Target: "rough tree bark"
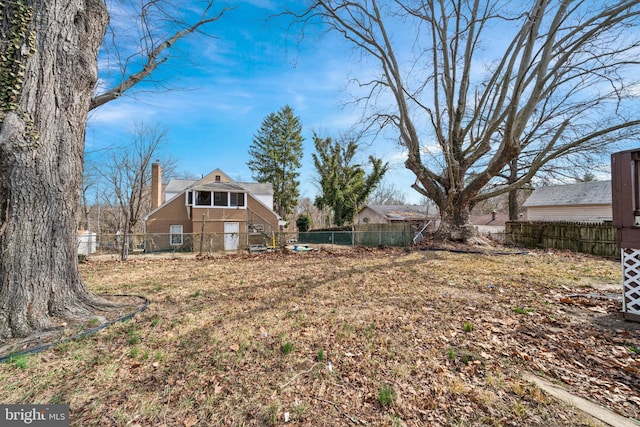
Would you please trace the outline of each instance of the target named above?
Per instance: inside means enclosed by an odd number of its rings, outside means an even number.
[[[97,54],[107,29],[108,13],[103,0],[0,0],[0,157],[0,338],[26,336],[72,319],[93,317],[97,308],[109,304],[91,294],[81,282],[78,271],[76,230],[81,189],[84,140],[88,111],[117,98],[143,80],[168,59],[168,52],[174,42],[191,34],[200,32],[200,28],[218,20],[227,9],[213,12],[215,0],[191,3],[202,5],[198,19],[190,24],[176,16],[175,21],[167,21],[166,3],[150,0],[140,3],[143,49],[123,69],[122,80],[109,90],[94,96],[97,73]],[[141,66],[137,71],[130,71],[136,65]],[[166,32],[166,27],[179,30]],[[165,27],[153,29],[156,24]],[[181,4],[175,2],[178,11]]]
[[[80,318],[92,316],[97,306],[103,303],[87,290],[80,279],[77,263],[77,219],[82,180],[82,168],[86,121],[97,76],[97,54],[109,19],[103,1],[97,0],[15,0],[0,2],[2,12],[0,47],[0,81],[12,89],[1,91],[0,128],[0,338],[26,336],[34,331],[49,329],[70,318]]]

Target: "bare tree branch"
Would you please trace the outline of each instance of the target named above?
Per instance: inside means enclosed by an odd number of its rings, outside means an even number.
[[[148,78],[157,68],[168,60],[167,51],[180,40],[210,24],[219,20],[230,8],[225,8],[211,16],[211,11],[216,1],[212,0],[205,5],[198,21],[189,24],[178,22],[174,22],[183,28],[160,41],[154,41],[154,23],[150,21],[149,10],[158,6],[158,1],[148,1],[143,4],[140,13],[142,37],[142,50],[134,55],[134,59],[138,59],[143,63],[137,71],[125,76],[126,65],[122,66],[123,74],[120,82],[111,88],[94,96],[91,101],[90,108],[92,110],[121,96],[140,82]],[[127,65],[131,58],[126,61]]]
[[[443,222],[451,231],[466,233],[470,209],[479,201],[528,185],[537,173],[582,157],[583,153],[599,153],[620,141],[636,141],[640,123],[636,118],[640,85],[633,68],[640,62],[640,37],[635,29],[640,22],[640,3],[635,0],[618,0],[613,3],[567,0],[563,1],[537,0],[527,6],[523,3],[443,0],[395,1],[391,5],[374,0],[316,0],[311,7],[295,15],[301,20],[321,19],[377,65],[380,75],[367,79],[357,78],[361,88],[370,88],[360,99],[366,126],[376,123],[393,128],[408,155],[404,165],[416,175],[415,190],[429,197],[439,206]],[[406,28],[416,32],[411,54],[407,55],[408,47],[395,41]],[[440,151],[430,150],[430,156],[424,156],[424,149],[432,140]],[[488,37],[500,33],[500,40]],[[489,59],[487,53],[496,55]]]

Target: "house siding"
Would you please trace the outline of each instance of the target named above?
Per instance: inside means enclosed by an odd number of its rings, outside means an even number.
[[[150,215],[146,222],[146,233],[169,233],[169,229],[170,225],[183,225],[183,233],[193,233],[192,223],[188,216],[188,207],[186,206],[184,197],[178,197],[166,204],[159,210]]]
[[[206,241],[209,246],[213,240],[214,250],[223,250],[223,240],[221,236],[224,232],[225,223],[238,223],[240,234],[241,232],[240,244],[263,243],[265,234],[251,232],[248,228],[248,223],[258,223],[263,225],[263,230],[270,235],[272,231],[277,231],[279,218],[275,213],[249,193],[246,198],[247,208],[210,208],[190,207],[185,205],[185,197],[183,193],[150,215],[146,222],[149,250],[158,250],[177,249],[169,244],[169,233],[171,225],[182,225],[184,234],[193,235],[185,240],[178,250],[194,250],[192,245],[196,245],[201,240],[198,236],[203,230],[203,216],[204,218],[204,235],[219,235],[212,240],[208,237]]]
[[[527,217],[528,221],[574,222],[597,223],[612,220],[612,209],[611,205],[591,205],[587,206],[529,206],[527,209]]]
[[[255,213],[259,218],[264,220],[268,222],[274,230],[278,230],[278,222],[279,220],[275,212],[266,207],[264,204],[260,203],[256,200],[253,195],[249,195],[248,200],[248,206],[250,213]],[[250,221],[255,221],[257,220],[249,218]]]
[[[379,214],[370,208],[366,207],[359,212],[356,220],[358,224],[385,224],[389,222],[385,216]],[[368,221],[365,221],[365,218],[368,218]]]
[[[205,225],[204,230],[205,233],[224,233],[224,222],[239,222],[241,231],[245,230],[246,225],[247,209],[231,208],[193,208],[192,213],[192,231],[199,234],[202,230],[202,221],[204,216]]]
[[[226,174],[219,169],[215,169],[215,170],[204,177],[199,181],[199,184],[215,183],[216,182],[228,183],[233,182]],[[215,178],[217,176],[221,177],[220,178],[219,182],[218,180],[217,182]]]
[[[147,248],[151,251],[160,250],[193,250],[197,244],[202,251],[206,245],[207,250],[224,250],[225,224],[233,223],[238,225],[238,240],[241,246],[256,243],[261,243],[272,235],[272,231],[278,231],[279,217],[272,209],[272,203],[265,205],[264,201],[272,200],[272,196],[262,193],[255,195],[252,190],[267,192],[271,190],[271,184],[245,183],[236,183],[220,170],[216,169],[198,181],[194,181],[186,185],[173,185],[174,189],[185,188],[179,193],[170,193],[175,196],[146,217]],[[199,207],[186,205],[186,191],[218,191],[244,192],[246,206],[238,207]],[[172,244],[169,233],[172,225],[181,226],[184,237],[182,244]],[[249,228],[249,224],[255,225]]]

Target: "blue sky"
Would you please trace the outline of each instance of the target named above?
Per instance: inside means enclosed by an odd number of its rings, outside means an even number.
[[[219,167],[235,180],[252,181],[251,173],[247,166],[249,147],[264,118],[288,104],[301,119],[305,139],[303,165],[300,171],[301,196],[313,199],[317,195],[316,174],[311,155],[314,150],[312,140],[314,131],[323,136],[338,137],[358,123],[362,106],[348,106],[358,88],[348,82],[351,78],[364,76],[365,81],[379,71],[379,66],[361,58],[341,36],[325,32],[321,26],[310,27],[301,41],[297,30],[286,31],[291,21],[286,17],[269,18],[289,7],[300,7],[301,3],[291,0],[218,0],[235,7],[208,27],[206,32],[215,37],[192,37],[178,43],[171,49],[173,56],[154,73],[154,79],[167,83],[173,90],[156,91],[149,83],[141,84],[128,94],[92,112],[87,132],[86,149],[88,159],[97,158],[107,147],[127,144],[133,126],[141,122],[150,127],[158,125],[168,130],[166,153],[178,160],[178,171],[191,176],[201,176]],[[384,183],[395,185],[409,203],[420,203],[424,198],[409,187],[416,177],[404,167],[404,150],[395,143],[393,131],[372,140],[360,139],[361,154],[357,160],[364,163],[370,154],[391,164]],[[479,80],[496,53],[509,39],[515,27],[506,24],[487,33],[485,43],[474,60],[474,72]],[[404,23],[394,25],[391,36],[398,45],[408,48],[396,53],[402,62],[410,61],[415,32]],[[123,10],[112,10],[112,23],[117,33],[130,34],[135,25],[124,1],[111,0],[112,6]],[[426,121],[421,121],[425,128],[420,130],[424,153],[435,152]],[[100,78],[109,84],[109,72],[115,69],[101,55],[99,59]],[[599,179],[607,179],[609,158],[605,155],[595,172]],[[187,12],[198,0],[178,4],[177,14]],[[125,41],[121,46],[124,54],[130,53]]]
[[[313,150],[312,136],[314,131],[323,136],[337,137],[358,122],[359,110],[343,106],[351,97],[346,87],[348,80],[362,65],[344,41],[330,34],[309,34],[299,43],[297,31],[287,32],[288,18],[278,18],[268,21],[268,17],[279,12],[272,0],[252,0],[234,3],[235,9],[228,11],[218,22],[211,24],[207,31],[216,38],[200,37],[190,38],[173,47],[178,51],[153,77],[169,83],[173,89],[168,91],[150,91],[142,84],[135,92],[105,105],[91,113],[87,132],[86,149],[89,158],[97,156],[105,147],[126,144],[133,124],[140,121],[149,126],[159,125],[168,129],[166,152],[178,160],[178,170],[191,175],[199,176],[219,167],[234,179],[248,181],[252,179],[247,165],[249,147],[264,118],[288,103],[301,119],[305,139],[303,165],[301,169],[301,196],[314,198],[317,192],[311,154]],[[422,197],[409,187],[413,175],[402,166],[401,149],[393,142],[379,138],[374,142],[361,140],[361,161],[371,154],[390,162],[392,168],[387,175],[386,181],[401,189],[410,203],[419,203]],[[112,16],[113,25],[127,26],[126,19]],[[106,79],[105,64],[101,62],[101,77]]]

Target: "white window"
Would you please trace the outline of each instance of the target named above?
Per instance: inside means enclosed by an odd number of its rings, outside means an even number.
[[[170,229],[169,232],[170,234],[169,239],[170,245],[182,245],[183,243],[183,226],[181,225],[170,225]]]

